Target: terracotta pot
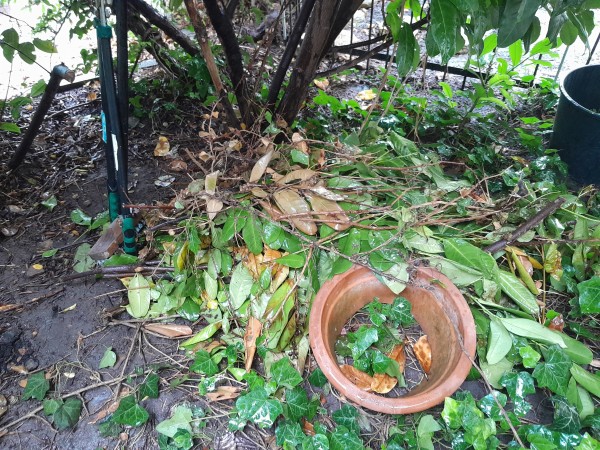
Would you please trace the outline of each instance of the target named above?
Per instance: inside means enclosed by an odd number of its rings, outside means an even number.
[[[404,297],[411,303],[413,315],[427,336],[432,350],[432,366],[428,379],[423,381],[406,395],[399,398],[389,398],[361,390],[345,377],[339,368],[334,351],[336,341],[343,327],[354,314],[376,297],[382,302],[391,303],[396,295],[375,277],[372,271],[363,267],[355,266],[346,272],[336,276],[324,284],[315,297],[310,315],[309,331],[312,350],[319,366],[333,386],[349,400],[359,405],[375,411],[392,414],[405,414],[423,411],[442,402],[456,391],[468,375],[471,365],[469,357],[474,358],[476,345],[476,337],[474,320],[463,296],[447,277],[432,268],[417,268],[409,285],[400,295]]]

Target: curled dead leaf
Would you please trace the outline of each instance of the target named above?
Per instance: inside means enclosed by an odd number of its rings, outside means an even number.
[[[262,328],[262,323],[257,319],[250,315],[244,337],[245,357],[245,369],[248,373],[250,371],[256,350],[256,341],[261,334]]]
[[[178,172],[186,172],[188,167],[186,162],[180,159],[177,159],[170,162],[169,166],[170,170]]]
[[[308,422],[304,417],[302,420],[302,429],[304,433],[308,436],[315,436],[316,434],[314,427],[314,425],[310,422]]]
[[[404,373],[406,362],[406,357],[405,348],[404,344],[398,344],[394,346],[394,347],[388,355],[388,357],[394,360],[398,363],[400,372]]]
[[[276,192],[274,195],[275,202],[281,211],[285,214],[291,216],[286,220],[290,221],[293,225],[301,231],[309,235],[315,235],[317,231],[317,226],[311,219],[311,211],[308,204],[297,192],[290,189],[286,189]]]
[[[419,363],[423,369],[426,374],[430,373],[432,361],[431,349],[430,345],[428,341],[427,335],[422,335],[418,340],[413,347],[413,351]]]
[[[165,136],[159,136],[158,141],[155,147],[154,152],[154,156],[161,157],[163,157],[170,153],[170,144],[168,140]]]
[[[145,324],[144,327],[146,330],[168,337],[172,338],[184,336],[188,336],[194,333],[190,326],[185,325],[167,324],[151,324]]]
[[[317,79],[313,80],[313,82],[317,88],[321,89],[321,90],[325,91],[328,89],[329,85],[329,80],[325,78],[321,78],[323,79]]]
[[[371,391],[374,380],[371,376],[366,373],[361,371],[353,366],[349,365],[340,365],[340,368],[343,374],[354,384],[360,389],[367,392]]]
[[[214,219],[217,214],[217,213],[221,211],[224,205],[223,202],[215,198],[209,198],[206,202],[206,209],[209,220],[210,220]]]
[[[219,386],[216,391],[210,392],[205,395],[209,402],[223,401],[237,398],[240,394],[240,388],[232,386]]]

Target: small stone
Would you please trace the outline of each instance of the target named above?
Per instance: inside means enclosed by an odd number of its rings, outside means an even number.
[[[38,368],[39,364],[37,360],[33,358],[30,358],[25,361],[25,368],[30,372],[35,370]]]
[[[91,205],[91,200],[87,199],[83,201],[83,205],[87,207]]]

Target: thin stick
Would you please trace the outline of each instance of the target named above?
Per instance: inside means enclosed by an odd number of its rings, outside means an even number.
[[[491,253],[497,252],[513,242],[537,225],[553,213],[566,201],[565,198],[558,198],[546,206],[536,214],[521,225],[514,231],[508,234],[502,239],[484,248],[484,251]]]
[[[61,288],[32,299],[22,304],[16,304],[10,305],[0,306],[0,313],[11,311],[23,308],[28,305],[38,302],[38,301],[52,297],[64,291],[64,287]]]

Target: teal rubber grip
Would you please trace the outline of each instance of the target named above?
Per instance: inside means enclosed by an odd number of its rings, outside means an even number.
[[[111,222],[112,222],[118,218],[120,214],[120,205],[119,196],[117,192],[108,192],[108,197],[109,215]]]
[[[136,240],[135,223],[133,217],[124,217],[122,225],[123,239],[123,249],[125,253],[134,255],[137,254]]]

